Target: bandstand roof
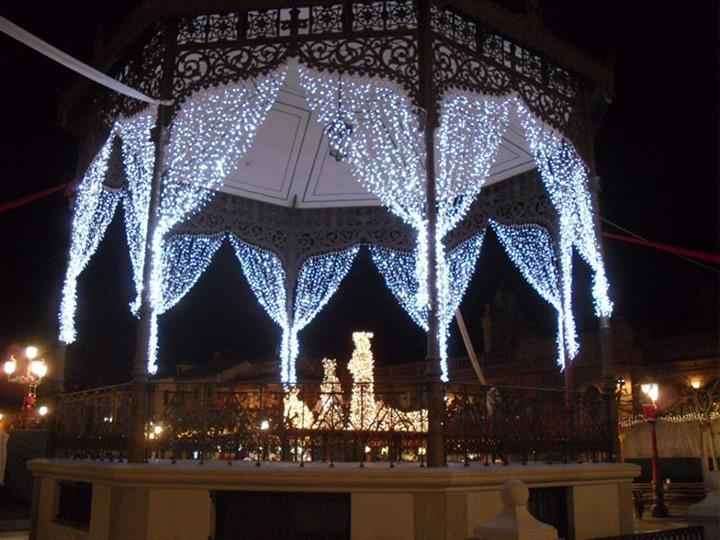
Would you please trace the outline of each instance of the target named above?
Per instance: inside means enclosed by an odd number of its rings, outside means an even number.
[[[362,206],[380,206],[378,199],[366,191],[353,177],[347,163],[337,161],[329,155],[328,144],[321,125],[310,111],[297,78],[296,62],[291,61],[288,77],[275,104],[257,134],[255,144],[243,158],[237,171],[226,179],[222,190],[227,193],[287,207],[316,208]],[[535,163],[519,124],[514,120],[507,130],[485,186],[536,168]]]

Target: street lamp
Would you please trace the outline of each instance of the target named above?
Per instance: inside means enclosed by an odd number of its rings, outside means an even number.
[[[659,464],[656,429],[657,416],[658,408],[657,403],[659,396],[659,387],[657,383],[641,384],[641,391],[651,400],[651,404],[644,404],[643,407],[645,416],[651,426],[652,454],[652,480],[654,488],[655,501],[652,510],[652,516],[660,518],[667,517],[669,513],[664,501],[664,491],[659,472]]]
[[[11,356],[3,365],[3,369],[10,382],[27,385],[28,389],[23,401],[22,410],[22,417],[23,421],[28,421],[35,411],[37,400],[37,388],[43,378],[47,375],[48,367],[46,363],[42,358],[38,358],[39,350],[37,347],[31,345],[24,348],[24,354],[18,360],[15,356]],[[47,407],[45,411],[47,414]]]

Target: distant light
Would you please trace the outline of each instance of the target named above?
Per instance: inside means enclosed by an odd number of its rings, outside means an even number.
[[[655,382],[650,384],[642,384],[641,387],[642,392],[648,396],[652,401],[654,403],[658,401],[659,395],[659,386]]]
[[[9,376],[13,374],[16,370],[17,366],[17,362],[16,361],[12,356],[11,359],[5,362],[3,368],[5,373]]]
[[[160,425],[155,425],[153,429],[154,434],[159,436],[163,431],[163,427]]]
[[[41,379],[47,374],[48,369],[46,363],[42,360],[32,360],[30,367],[30,371],[37,377]]]
[[[702,381],[698,378],[693,378],[690,384],[693,389],[698,390],[702,385]]]
[[[267,420],[262,420],[260,427],[261,430],[268,430],[270,426],[269,421]]]
[[[49,408],[47,406],[43,405],[38,408],[38,414],[42,417],[46,416],[49,412]]]
[[[368,454],[371,452],[371,448],[369,446],[365,446],[365,453]]]
[[[39,352],[38,348],[34,346],[31,345],[26,347],[25,352],[26,357],[30,360],[34,360],[37,356]]]
[[[4,417],[3,413],[0,413],[0,421],[2,421]]]

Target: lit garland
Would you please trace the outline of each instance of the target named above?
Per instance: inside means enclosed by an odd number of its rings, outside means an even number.
[[[555,308],[557,313],[558,327],[557,331],[558,363],[561,368],[565,368],[565,340],[573,340],[575,336],[564,337],[564,317],[573,317],[572,311],[565,313],[560,293],[560,282],[557,266],[557,260],[549,233],[543,228],[533,225],[526,225],[518,226],[501,224],[491,220],[490,224],[509,257],[525,279],[545,301]],[[578,345],[567,347],[571,350],[576,350]]]
[[[155,305],[151,315],[151,328],[149,342],[149,350],[148,369],[150,373],[155,373],[157,368],[156,362],[158,338],[157,320],[159,316],[173,307],[187,294],[210,264],[215,254],[224,241],[224,234],[210,236],[196,235],[182,235],[166,237],[164,241],[162,256],[162,264],[161,299]]]
[[[484,230],[449,251],[448,256],[438,260],[447,260],[447,265],[440,263],[438,281],[440,305],[439,314],[439,329],[441,376],[443,381],[448,381],[447,360],[447,338],[450,324],[463,298],[475,269],[484,238]],[[374,263],[385,280],[386,284],[397,300],[417,325],[427,332],[428,328],[428,311],[426,305],[420,306],[416,299],[419,287],[415,270],[416,258],[412,254],[378,246],[370,246],[370,252]]]
[[[563,308],[566,313],[572,313],[572,248],[574,247],[593,270],[593,296],[596,315],[600,317],[611,317],[613,306],[608,294],[609,286],[606,276],[592,213],[592,201],[589,190],[589,179],[585,165],[572,144],[552,129],[542,124],[524,105],[521,101],[516,99],[517,110],[530,147],[535,156],[542,180],[559,217],[560,233],[560,264],[562,284]],[[568,340],[576,336],[573,317],[565,317],[565,335]],[[572,344],[568,341],[566,346],[571,359],[578,350],[572,350]]]
[[[298,333],[309,324],[327,303],[337,290],[340,284],[350,270],[359,248],[355,246],[344,250],[308,258],[301,267],[295,291],[293,315],[292,323],[287,332],[289,336],[287,341],[289,348],[285,362],[284,371],[287,375],[282,379],[283,383],[292,384],[296,383],[295,361],[299,353]]]
[[[116,130],[122,142],[122,151],[124,168],[127,185],[123,201],[126,235],[133,272],[136,296],[131,305],[131,311],[136,315],[140,306],[143,284],[143,271],[145,255],[145,239],[147,232],[148,214],[155,155],[155,147],[150,135],[156,120],[157,109],[154,105],[128,119],[121,118],[116,124]]]
[[[417,113],[411,101],[397,85],[382,80],[334,75],[301,67],[299,80],[311,108],[323,125],[333,155],[346,158],[356,179],[385,206],[416,230],[417,236],[413,268],[416,283],[412,294],[404,293],[398,298],[414,319],[427,319],[428,303],[428,239],[426,207],[425,147]],[[438,219],[436,239],[437,285],[441,295],[447,291],[446,277],[448,273],[443,239],[464,217],[481,189],[492,165],[509,120],[507,100],[453,92],[443,97],[441,120],[435,143],[438,149],[437,203]],[[445,348],[447,325],[439,311],[439,337],[442,352]],[[447,376],[446,358],[442,358],[443,379]],[[407,304],[411,297],[417,307],[411,309]],[[440,299],[440,305],[448,305],[446,300]]]
[[[285,270],[279,258],[271,252],[254,247],[231,236],[231,242],[252,290],[261,305],[275,323],[282,328],[281,355],[281,382],[286,385],[296,384],[295,361],[299,353],[298,333],[313,320],[333,295],[350,269],[359,248],[354,247],[341,251],[308,258],[301,267],[295,289],[294,305],[292,313],[288,314],[286,290],[287,283]]]
[[[720,420],[720,408],[709,413],[702,413],[694,412],[678,414],[672,413],[664,413],[656,417],[656,421],[671,423],[688,423],[693,422],[701,424]],[[621,418],[618,423],[620,428],[624,430],[630,429],[637,425],[650,422],[645,415],[639,414]]]
[[[379,79],[341,76],[320,72],[304,67],[299,67],[299,81],[311,110],[318,115],[318,121],[324,126],[329,146],[335,155],[345,156],[353,175],[366,190],[376,196],[384,206],[416,230],[418,234],[416,249],[418,254],[417,277],[420,288],[416,300],[421,303],[427,303],[427,226],[425,214],[425,154],[418,118],[412,102],[396,84]]]
[[[163,177],[156,227],[152,243],[152,274],[150,282],[151,316],[154,322],[163,303],[162,294],[163,282],[167,279],[182,279],[178,274],[167,275],[163,267],[164,236],[176,225],[202,209],[210,200],[215,190],[222,186],[226,177],[236,169],[240,159],[252,145],[258,128],[264,121],[286,76],[286,69],[281,69],[267,77],[253,81],[242,81],[197,92],[184,103],[173,122],[168,149],[167,165]],[[153,373],[157,370],[155,343],[149,343],[148,372]]]
[[[70,246],[59,314],[59,339],[65,343],[73,343],[76,339],[75,316],[77,305],[77,280],[80,275],[97,249],[113,217],[121,195],[117,192],[104,190],[103,186],[113,145],[116,135],[113,129],[76,189]]]
[[[441,122],[437,132],[435,144],[438,151],[438,174],[436,179],[438,199],[438,222],[439,236],[443,238],[463,219],[480,192],[495,160],[497,152],[509,122],[509,107],[506,99],[451,92],[442,97],[440,118]]]

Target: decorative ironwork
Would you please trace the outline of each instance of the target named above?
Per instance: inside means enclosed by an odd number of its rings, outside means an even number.
[[[413,37],[400,36],[396,37],[359,37],[340,40],[332,39],[305,42],[300,46],[299,59],[302,63],[321,70],[365,76],[376,76],[395,81],[402,86],[416,103],[418,99],[418,76],[417,43]]]
[[[465,217],[448,235],[446,242],[449,250],[463,242],[487,227],[488,220],[492,219],[502,224],[515,225],[534,224],[542,227],[549,231],[552,236],[557,236],[557,215],[542,184],[537,176],[537,171],[533,170],[516,176],[510,179],[483,189]]]
[[[567,70],[549,62],[540,55],[485,27],[482,23],[453,10],[433,8],[431,16],[431,25],[434,35],[434,76],[438,98],[450,87],[493,95],[502,95],[517,92],[535,114],[554,127],[563,130],[570,119],[575,97],[578,92],[578,82]]]
[[[160,87],[163,76],[163,66],[166,52],[164,31],[157,27],[153,27],[146,35],[145,40],[141,41],[142,45],[139,51],[135,54],[115,72],[113,76],[121,82],[144,93],[149,96],[160,97]],[[148,104],[113,92],[108,94],[108,102],[105,108],[105,116],[110,122],[120,114],[131,115],[141,110]]]
[[[179,102],[194,91],[211,86],[254,77],[271,71],[290,56],[297,56],[301,62],[318,69],[367,76],[379,76],[400,83],[419,106],[419,82],[418,15],[413,0],[346,1],[333,3],[204,15],[179,20],[175,50],[166,52],[174,56],[173,94]],[[432,7],[430,24],[433,42],[433,71],[436,101],[448,89],[455,88],[495,95],[518,93],[534,113],[556,128],[566,129],[580,84],[569,71],[548,61],[541,54],[530,50],[487,27],[482,22],[453,9]],[[161,32],[154,30],[139,53],[124,66],[119,79],[151,95],[158,95],[165,49]],[[108,113],[131,112],[132,105],[125,100],[116,98]]]
[[[427,433],[427,388],[424,382],[396,381],[391,385],[377,382],[373,385],[336,383],[330,390],[317,381],[298,384],[292,392],[299,406],[287,407],[288,394],[278,384],[246,382],[233,387],[215,383],[151,383],[147,386],[149,409],[145,417],[147,450],[159,459],[206,459],[266,461],[291,461],[301,464],[308,461],[358,461],[413,462],[423,465]],[[445,429],[447,461],[471,463],[558,462],[606,459],[612,449],[608,397],[598,393],[591,395],[552,389],[507,387],[453,384],[446,387]],[[125,452],[128,432],[129,385],[63,395],[59,398],[54,437],[56,455],[106,459],[121,458]]]
[[[54,408],[54,428],[50,445],[55,455],[61,457],[105,459],[121,459],[126,455],[134,395],[130,384],[125,384],[59,395]]]
[[[414,244],[414,232],[398,218],[381,207],[334,208],[322,209],[293,209],[218,192],[210,204],[201,212],[186,222],[177,226],[171,234],[197,234],[210,235],[225,232],[232,233],[245,242],[273,251],[283,260],[287,261],[290,248],[303,259],[310,256],[344,249],[359,244],[376,244],[394,248],[411,250]]]
[[[597,540],[705,540],[704,526],[694,526],[690,527],[643,533],[625,535],[610,537],[598,538]]]
[[[179,50],[175,59],[175,70],[173,84],[173,92],[177,101],[181,102],[194,91],[212,86],[255,77],[271,72],[286,60],[288,49],[286,43],[263,43],[265,44],[242,46],[228,46],[198,49],[194,48],[187,48]]]

